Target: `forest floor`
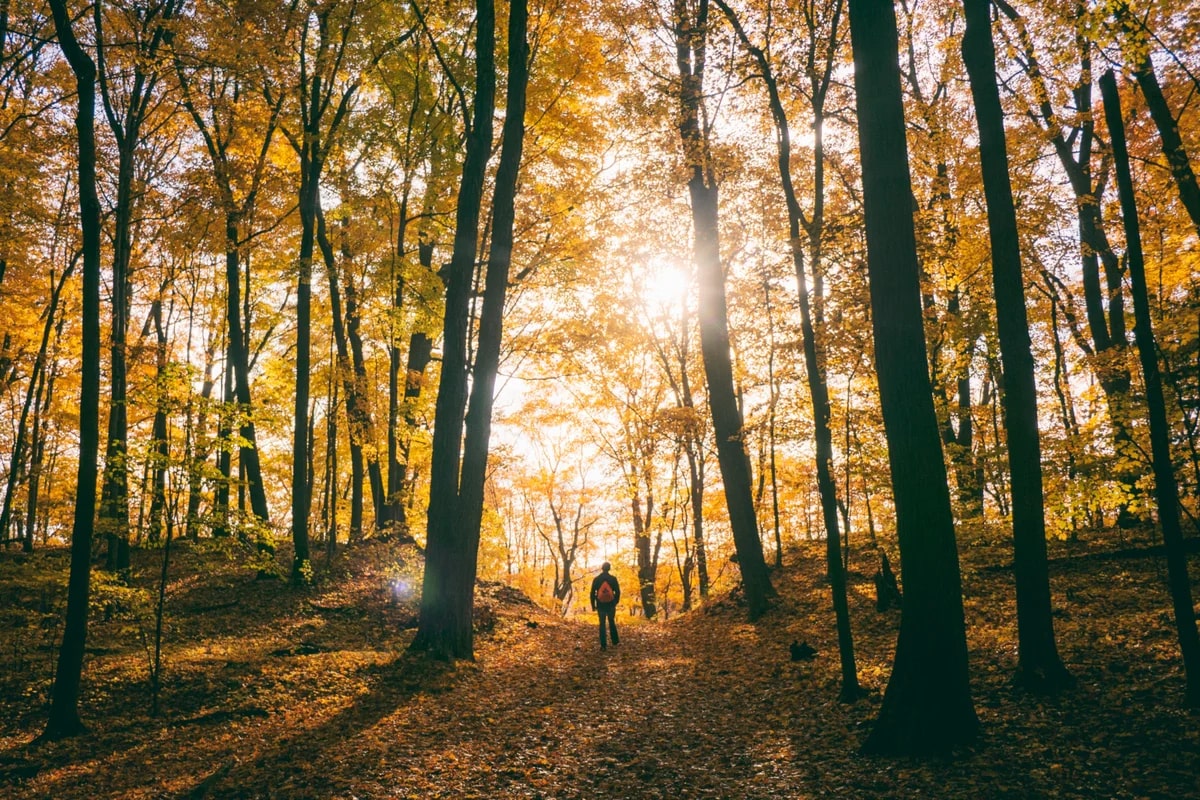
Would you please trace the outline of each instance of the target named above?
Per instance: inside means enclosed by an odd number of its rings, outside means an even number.
[[[767,615],[752,625],[735,599],[725,597],[661,625],[621,616],[621,644],[600,653],[592,618],[569,620],[548,614],[503,585],[481,585],[477,609],[476,661],[449,666],[405,654],[413,623],[414,555],[378,542],[339,557],[310,590],[256,579],[253,570],[203,549],[182,548],[171,567],[160,713],[152,716],[144,633],[153,633],[153,616],[112,586],[100,586],[97,621],[91,628],[81,707],[91,731],[70,740],[40,743],[58,624],[46,575],[61,580],[67,556],[0,554],[0,608],[11,609],[0,627],[0,796],[12,798],[631,798],[1200,798],[1200,716],[1181,710],[1183,679],[1159,557],[1101,555],[1118,547],[1110,540],[1053,547],[1052,579],[1060,648],[1079,686],[1056,698],[1035,697],[1011,686],[1015,659],[1012,582],[1003,548],[963,547],[973,692],[983,736],[954,758],[929,761],[864,757],[856,753],[878,709],[889,671],[899,614],[875,612],[871,553],[852,560],[851,601],[860,678],[869,695],[851,705],[837,701],[840,672],[820,544],[800,543],[773,577],[781,596]],[[791,662],[788,644],[805,640],[819,651],[812,661]],[[144,580],[152,585],[159,553],[144,553]]]

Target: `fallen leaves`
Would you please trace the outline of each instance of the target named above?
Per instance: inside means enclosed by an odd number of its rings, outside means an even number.
[[[898,613],[876,613],[865,565],[850,584],[860,680],[871,694],[854,704],[840,703],[837,645],[820,547],[791,553],[788,569],[773,576],[781,595],[774,609],[753,625],[734,601],[718,602],[662,626],[622,618],[621,645],[600,653],[591,616],[578,623],[543,613],[503,584],[482,586],[479,600],[491,629],[477,640],[477,662],[448,665],[405,654],[413,608],[388,593],[387,548],[363,548],[346,562],[339,577],[307,592],[226,572],[178,579],[168,607],[176,632],[168,642],[163,718],[146,717],[144,654],[98,627],[93,634],[109,652],[90,661],[84,709],[94,730],[80,739],[34,746],[43,717],[24,697],[46,679],[28,668],[18,692],[5,694],[0,743],[0,792],[16,798],[179,797],[238,798],[637,798],[1012,797],[1200,797],[1196,771],[1200,742],[1194,718],[1179,708],[1182,681],[1177,653],[1158,623],[1165,597],[1152,559],[1082,560],[1059,562],[1054,575],[1060,647],[1080,686],[1061,697],[1039,698],[1019,692],[1010,685],[1015,662],[1010,575],[967,565],[965,584],[974,693],[985,733],[980,745],[957,760],[927,763],[860,758],[856,749],[873,721],[890,667]],[[789,643],[807,641],[819,652],[811,661],[792,662]]]

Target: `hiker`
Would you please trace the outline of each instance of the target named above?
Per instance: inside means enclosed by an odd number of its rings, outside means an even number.
[[[610,573],[611,566],[610,562],[604,562],[601,567],[602,571],[593,581],[590,596],[591,608],[599,614],[599,626],[600,648],[605,651],[607,648],[605,620],[608,625],[607,631],[611,633],[611,639],[614,646],[619,645],[619,639],[615,621],[615,613],[620,597],[620,588],[619,583],[615,576]]]

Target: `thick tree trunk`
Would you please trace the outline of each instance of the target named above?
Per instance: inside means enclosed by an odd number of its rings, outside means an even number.
[[[702,127],[703,82],[707,29],[707,0],[701,0],[694,17],[685,0],[675,0],[674,31],[679,75],[680,133],[691,201],[694,232],[694,258],[698,270],[701,349],[709,391],[709,402],[729,517],[750,618],[755,620],[767,610],[770,597],[774,595],[763,553],[754,506],[751,473],[746,449],[745,432],[733,380],[724,275],[719,249],[718,187],[711,170],[706,134]]]
[[[868,753],[921,755],[945,752],[974,740],[978,726],[970,693],[960,577],[948,485],[928,372],[913,221],[908,203],[895,200],[912,196],[898,64],[898,41],[892,0],[851,0],[849,7],[854,61],[875,356],[882,411],[888,442],[905,597],[893,670],[875,726],[863,747]]]
[[[474,537],[462,526],[459,485],[467,391],[469,307],[478,243],[482,196],[492,141],[496,78],[495,57],[495,10],[493,0],[476,0],[475,105],[465,153],[457,207],[454,242],[448,273],[443,330],[443,359],[436,404],[431,463],[426,562],[417,634],[409,648],[447,659],[473,657],[472,613],[475,553],[469,552]],[[468,572],[463,562],[469,562],[473,568]]]
[[[1018,681],[1033,690],[1054,692],[1073,683],[1059,656],[1054,634],[1046,550],[1046,536],[1035,371],[1028,326],[1017,221],[1010,181],[1003,115],[996,78],[994,45],[992,40],[989,0],[964,0],[966,27],[961,49],[968,72],[980,137],[980,156],[987,208],[997,322],[1003,372],[1003,403],[1011,480],[1013,533],[1018,630]]]
[[[95,134],[95,65],[75,38],[65,0],[50,0],[57,37],[76,78],[79,193],[83,251],[82,327],[79,456],[65,627],[51,695],[49,717],[44,736],[49,739],[75,735],[85,730],[77,711],[87,631],[92,533],[96,508],[97,457],[99,448],[99,405],[101,338],[99,325],[101,233],[100,207],[96,187]]]
[[[1135,313],[1135,334],[1146,390],[1159,520],[1167,556],[1168,578],[1177,632],[1186,674],[1186,704],[1191,708],[1200,708],[1200,634],[1197,629],[1187,558],[1180,526],[1178,490],[1170,450],[1171,432],[1167,416],[1158,363],[1157,348],[1153,332],[1138,218],[1118,92],[1113,72],[1109,70],[1099,79],[1112,146],[1124,223],[1128,262]]]
[[[472,603],[477,570],[478,549],[482,519],[495,384],[500,363],[505,299],[509,280],[514,234],[515,202],[525,127],[524,121],[528,75],[527,12],[526,0],[512,0],[509,18],[507,91],[501,151],[496,173],[492,207],[492,238],[487,265],[471,389],[465,423],[464,453],[459,497],[464,550],[459,564],[460,584],[471,587],[466,602]]]

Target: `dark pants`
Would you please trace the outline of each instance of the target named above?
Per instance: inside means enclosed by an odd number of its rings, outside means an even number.
[[[598,603],[597,610],[599,617],[599,630],[600,644],[601,648],[606,648],[607,644],[606,637],[606,619],[608,624],[607,632],[611,633],[611,640],[614,645],[619,644],[619,638],[615,622],[615,616],[617,603]]]

